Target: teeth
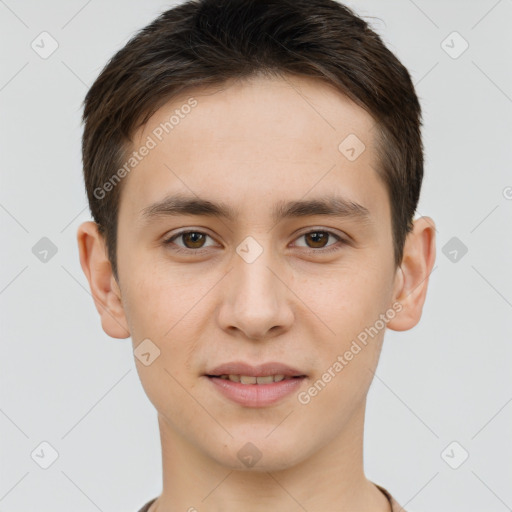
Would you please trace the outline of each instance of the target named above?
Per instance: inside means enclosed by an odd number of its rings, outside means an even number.
[[[243,384],[269,384],[275,382],[279,382],[285,379],[288,379],[292,377],[286,377],[281,374],[277,375],[261,376],[256,377],[252,376],[236,375],[231,374],[229,375],[221,375],[218,377],[225,380],[229,380],[233,382],[239,382]]]
[[[256,377],[257,384],[268,384],[274,382],[274,378],[271,374],[270,376],[260,377]]]
[[[240,376],[240,382],[243,384],[256,384],[257,382],[257,377],[249,376]]]

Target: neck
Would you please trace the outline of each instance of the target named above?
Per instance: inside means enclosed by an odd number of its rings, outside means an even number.
[[[223,466],[203,452],[199,451],[173,429],[162,415],[158,416],[162,448],[163,492],[152,506],[149,512],[232,512],[242,510],[257,512],[272,510],[291,512],[301,509],[311,511],[324,510],[374,512],[389,512],[390,506],[388,500],[374,484],[366,479],[363,469],[364,402],[360,410],[354,414],[344,430],[327,443],[318,451],[291,467],[277,469],[269,468],[262,470],[249,469],[244,471]]]

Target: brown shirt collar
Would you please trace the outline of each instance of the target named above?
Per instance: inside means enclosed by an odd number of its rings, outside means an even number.
[[[391,495],[386,489],[376,484],[373,484],[386,496],[390,503],[392,512],[406,512]],[[138,512],[147,512],[152,504],[157,498],[154,498],[143,506]]]
[[[376,484],[374,484],[388,499],[390,503],[392,512],[406,512],[404,508],[402,508],[399,504],[391,495],[386,489]]]

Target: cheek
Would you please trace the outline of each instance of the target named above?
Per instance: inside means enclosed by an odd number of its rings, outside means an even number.
[[[301,296],[306,297],[305,303],[328,325],[338,340],[354,337],[370,323],[375,322],[387,307],[389,297],[391,293],[390,285],[385,278],[386,274],[385,269],[369,264],[360,263],[360,265],[342,269],[338,272],[334,271],[317,282],[315,287],[310,285],[302,290]]]
[[[316,304],[310,308],[317,311],[324,324],[329,328],[322,337],[323,346],[319,354],[321,362],[318,366],[316,378],[321,380],[319,387],[325,384],[329,389],[320,393],[322,396],[318,402],[328,407],[334,402],[349,408],[358,402],[367,392],[380,354],[386,323],[382,321],[381,315],[386,313],[391,290],[385,269],[363,264],[360,269],[351,268],[351,271],[330,280],[330,284],[321,292],[314,295]]]
[[[212,285],[207,280],[175,268],[164,268],[154,265],[139,265],[137,269],[133,269],[126,287],[127,294],[127,308],[131,327],[138,337],[142,336],[149,337],[153,336],[157,339],[166,340],[172,337],[175,331],[179,330],[182,337],[184,325],[189,329],[190,319],[196,316],[200,309],[200,299],[207,294]],[[141,268],[149,269],[141,272]]]
[[[164,271],[153,265],[151,273],[132,273],[132,279],[127,289],[127,306],[134,350],[142,340],[149,338],[158,348],[159,355],[152,365],[154,369],[148,373],[145,367],[137,362],[139,374],[149,396],[152,401],[158,397],[151,394],[158,394],[162,382],[169,382],[166,393],[177,386],[171,375],[190,390],[195,384],[194,369],[192,363],[195,354],[197,360],[196,345],[201,338],[201,332],[211,317],[206,310],[210,306],[206,296],[217,281],[211,277],[203,279],[197,275],[192,275],[188,272],[178,272],[174,269]]]
[[[195,314],[202,314],[193,307],[198,301],[198,295],[193,293],[182,279],[168,277],[164,279],[153,272],[146,275],[133,275],[127,299],[134,351],[143,340],[149,339],[156,347],[157,358],[147,366],[136,358],[137,371],[144,390],[154,407],[170,421],[187,413],[188,402],[184,397],[183,385],[190,393],[194,385],[194,379],[187,361],[195,347]]]

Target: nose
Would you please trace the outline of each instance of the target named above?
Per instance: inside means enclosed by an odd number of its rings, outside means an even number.
[[[270,249],[264,248],[263,252],[253,261],[245,259],[235,253],[232,269],[223,281],[222,295],[223,299],[218,312],[218,320],[222,329],[232,334],[236,333],[250,340],[263,340],[277,336],[290,328],[294,319],[294,313],[292,300],[293,294],[287,284],[286,269],[273,257]]]

